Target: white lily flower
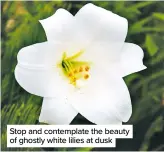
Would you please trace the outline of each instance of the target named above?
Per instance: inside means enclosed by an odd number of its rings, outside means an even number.
[[[132,112],[131,101],[128,89],[122,77],[146,68],[143,64],[143,50],[137,45],[130,43],[124,43],[128,28],[128,23],[126,19],[115,14],[109,11],[91,4],[87,4],[79,10],[77,14],[73,17],[70,13],[63,9],[57,10],[55,14],[48,18],[40,21],[45,31],[48,40],[47,42],[35,44],[21,49],[18,54],[18,63],[15,70],[15,76],[18,83],[29,93],[44,97],[43,103],[39,120],[41,122],[45,122],[49,124],[69,124],[78,113],[82,115],[90,121],[97,124],[121,124],[128,121]]]

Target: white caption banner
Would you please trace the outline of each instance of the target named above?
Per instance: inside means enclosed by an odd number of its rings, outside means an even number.
[[[115,147],[116,145],[116,138],[133,138],[133,126],[131,125],[7,125],[7,147]]]

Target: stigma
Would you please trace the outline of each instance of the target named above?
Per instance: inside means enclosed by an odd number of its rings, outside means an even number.
[[[63,54],[62,59],[60,63],[59,64],[60,68],[61,68],[64,75],[64,76],[68,78],[70,84],[74,85],[75,87],[77,84],[77,82],[79,79],[84,80],[88,80],[90,77],[90,73],[89,75],[90,69],[90,63],[85,61],[80,61],[79,58],[83,53],[83,51],[81,51],[77,52],[77,53],[73,55],[68,57],[65,51]]]

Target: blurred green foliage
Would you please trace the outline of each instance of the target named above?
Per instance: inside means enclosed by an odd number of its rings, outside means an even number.
[[[105,2],[93,1],[92,3],[109,10],[128,19],[129,23],[129,28],[126,40],[128,42],[135,43],[141,46],[144,50],[145,55],[144,60],[144,64],[149,68],[145,70],[125,77],[126,84],[127,84],[131,95],[133,107],[133,113],[129,123],[134,125],[134,140],[121,140],[117,141],[117,147],[114,149],[110,148],[107,150],[160,150],[164,149],[164,143],[162,140],[164,136],[164,120],[163,116],[164,104],[164,11],[164,2],[150,1],[137,2],[125,1],[117,1]],[[1,75],[2,79],[1,108],[1,120],[2,124],[1,133],[1,144],[2,150],[44,150],[39,148],[7,148],[6,143],[6,130],[7,124],[36,124],[38,119],[42,102],[42,98],[29,94],[19,86],[14,77],[14,69],[17,61],[16,58],[18,51],[23,47],[36,43],[46,41],[45,33],[38,20],[46,18],[52,15],[57,9],[61,7],[66,9],[74,15],[86,2],[74,2],[51,1],[47,2],[43,1],[42,2],[36,1],[3,1],[1,7],[2,16],[1,20],[2,22],[1,43],[2,47],[1,51],[2,63]],[[81,151],[88,151],[92,148],[82,148]],[[63,151],[67,151],[69,149],[62,149]],[[75,149],[75,151],[80,151],[80,149]]]

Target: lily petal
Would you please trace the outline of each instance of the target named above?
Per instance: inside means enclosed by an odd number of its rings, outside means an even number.
[[[101,75],[101,77],[99,76],[94,80],[90,80],[90,85],[87,87],[83,89],[83,88],[76,92],[76,95],[72,95],[71,99],[69,101],[75,109],[91,122],[98,124],[120,124],[123,122],[127,122],[129,119],[131,115],[132,111],[131,101],[130,97],[129,92],[125,83],[122,78],[114,77],[108,77],[108,80],[105,75]],[[96,74],[100,76],[100,72]]]
[[[127,33],[128,25],[127,21],[126,19],[100,7],[98,7],[92,4],[87,4],[81,8],[77,13],[75,16],[74,36],[75,42],[79,44],[82,47],[86,48],[90,45],[92,45],[92,46],[97,43],[98,44],[107,48],[103,50],[113,51],[110,55],[115,56],[116,58],[119,53],[120,50],[123,45]]]
[[[142,48],[135,44],[129,43],[125,43],[123,46],[123,47],[121,55],[121,62],[120,62],[122,69],[121,67],[122,71],[122,75],[123,77],[132,73],[133,73],[143,70],[147,68],[144,64],[143,66],[143,60],[144,54]]]
[[[39,122],[43,122],[45,123],[57,125],[70,124],[70,123],[73,119],[78,113],[71,105],[67,103],[66,99],[65,99],[61,97],[59,98],[44,98],[40,115],[39,120]]]
[[[45,19],[41,20],[40,21],[40,22],[42,25],[45,31],[48,41],[63,41],[64,39],[63,35],[66,36],[67,36],[66,31],[69,26],[73,20],[73,18],[72,14],[67,11],[68,10],[62,9],[61,8],[57,10],[55,14]]]
[[[32,94],[45,97],[53,97],[66,95],[69,91],[67,90],[70,90],[69,85],[62,80],[64,79],[60,76],[60,72],[58,71],[57,62],[62,56],[62,48],[63,44],[59,43],[57,44],[48,42],[44,42],[44,43],[35,44],[24,48],[20,50],[17,57],[18,59],[18,63],[15,70],[15,77],[18,83],[27,91]],[[60,90],[59,88],[60,85]]]

